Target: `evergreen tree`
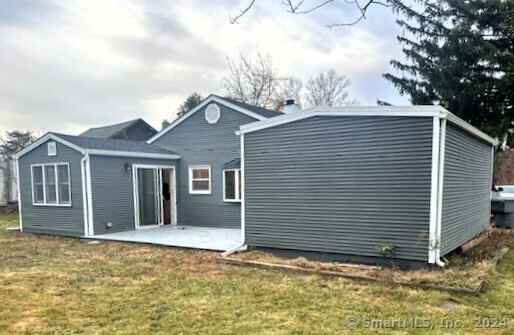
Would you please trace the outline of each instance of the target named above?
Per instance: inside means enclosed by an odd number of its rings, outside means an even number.
[[[177,116],[179,117],[186,113],[193,108],[199,104],[204,98],[198,93],[195,92],[186,98],[186,100],[178,107],[177,112]]]
[[[463,119],[494,137],[502,138],[506,137],[509,143],[513,143],[513,137],[509,130],[513,126],[514,114],[512,105],[514,97],[514,2],[498,0],[421,0],[419,10],[398,1],[394,1],[394,7],[402,19],[396,20],[405,32],[399,37],[407,62],[392,60],[391,64],[399,71],[400,75],[388,73],[383,76],[395,85],[402,94],[409,95],[413,104],[439,104]]]
[[[0,138],[0,154],[12,155],[20,151],[27,146],[36,140],[31,131],[25,131],[16,130],[12,131],[6,131],[6,136],[5,140]]]

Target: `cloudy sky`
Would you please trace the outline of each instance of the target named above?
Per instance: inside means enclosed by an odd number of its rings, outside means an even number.
[[[257,0],[255,6],[235,25],[229,24],[229,14],[236,14],[250,0],[175,0],[171,1],[113,0],[0,0],[0,132],[16,129],[32,130],[37,136],[49,131],[77,134],[91,127],[121,122],[141,116],[157,129],[164,118],[172,118],[178,106],[191,92],[224,94],[222,80],[227,71],[227,58],[235,58],[240,54],[269,53],[282,74],[298,76],[304,80],[317,73],[333,68],[352,79],[351,95],[363,105],[375,105],[377,98],[396,104],[408,104],[408,99],[400,96],[394,87],[381,77],[384,72],[391,71],[389,59],[403,57],[395,36],[401,33],[390,10],[378,6],[371,9],[366,20],[353,27],[327,29],[325,24],[354,18],[356,13],[341,1],[308,15],[289,15],[279,0]]]

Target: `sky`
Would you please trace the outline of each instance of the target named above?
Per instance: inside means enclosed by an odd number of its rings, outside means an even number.
[[[175,0],[171,1],[113,0],[0,0],[0,134],[16,129],[33,131],[38,137],[49,131],[71,134],[78,134],[89,128],[118,123],[141,117],[160,131],[162,119],[173,119],[177,108],[192,91],[206,96],[212,93],[224,95],[223,80],[228,71],[227,59],[237,59],[238,55],[269,54],[281,74],[296,76],[306,81],[312,76],[332,68],[351,79],[350,95],[362,105],[376,105],[377,98],[397,105],[406,105],[410,102],[382,77],[383,73],[394,71],[388,61],[403,58],[401,48],[395,37],[401,33],[390,10],[377,5],[371,8],[365,20],[354,26],[328,29],[327,24],[355,19],[357,13],[342,1],[331,4],[307,15],[291,15],[279,0],[256,0],[254,7],[235,24],[229,24],[229,15],[236,15],[250,0]]]

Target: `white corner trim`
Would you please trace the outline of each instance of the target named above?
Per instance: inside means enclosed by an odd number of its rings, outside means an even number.
[[[90,158],[89,154],[86,153],[86,185],[87,189],[88,213],[88,236],[93,236],[94,234],[94,227],[93,206],[92,186],[91,173],[91,169]]]
[[[198,105],[188,112],[180,117],[174,120],[169,126],[162,130],[145,142],[151,144],[174,128],[186,120],[204,107],[210,103],[214,102],[225,106],[258,120],[266,120],[267,118],[259,114],[250,111],[227,101],[214,95],[211,95],[208,97]]]
[[[244,134],[240,134],[240,162],[241,184],[241,244],[244,245],[245,243],[245,221],[246,223],[245,214],[246,214],[245,207],[245,149]]]
[[[87,237],[89,236],[88,231],[88,226],[89,228],[88,221],[88,203],[87,196],[86,175],[86,160],[88,156],[84,155],[80,162],[81,172],[81,186],[82,190],[83,206],[83,216],[84,222],[83,220],[84,228],[84,236]]]
[[[84,151],[86,154],[93,155],[107,156],[116,157],[125,157],[144,158],[167,159],[180,159],[182,155],[174,154],[168,154],[148,153],[125,151],[98,150],[96,149],[87,149]]]
[[[21,179],[19,162],[18,158],[14,158],[17,174],[17,182],[18,202],[19,222],[20,231],[23,232],[23,226],[22,207],[21,186],[20,178]]]
[[[64,145],[81,153],[84,154],[84,150],[80,147],[72,143],[62,139],[59,137],[51,133],[47,133],[47,134],[43,136],[13,156],[16,158],[19,158],[24,155],[31,151],[42,144],[49,140],[52,140],[59,143]]]
[[[438,209],[437,205],[438,201],[439,167],[439,161],[440,155],[439,156],[440,145],[440,120],[438,116],[433,116],[433,128],[432,149],[431,172],[430,208],[429,230],[428,253],[428,262],[433,265],[436,261],[437,251],[439,247],[439,241],[437,238],[437,221]]]
[[[440,132],[440,146],[439,155],[438,178],[437,208],[436,225],[436,239],[438,247],[436,248],[435,259],[435,263],[440,266],[444,266],[444,264],[440,259],[441,248],[442,214],[443,195],[444,179],[445,152],[446,135],[447,127],[447,121],[444,117],[440,122],[441,123]]]
[[[188,166],[189,186],[189,194],[196,195],[210,195],[212,192],[212,174],[211,165],[190,165]],[[209,189],[207,190],[193,190],[193,170],[196,169],[208,169],[209,171]]]

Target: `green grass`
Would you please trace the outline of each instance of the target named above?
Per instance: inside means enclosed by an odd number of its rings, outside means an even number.
[[[514,251],[509,252],[499,265],[488,290],[480,296],[465,296],[430,290],[422,290],[363,283],[341,279],[323,279],[316,276],[299,276],[277,271],[270,271],[222,265],[216,262],[217,253],[118,243],[86,244],[82,240],[6,232],[5,227],[18,225],[16,216],[0,216],[0,333],[11,334],[150,334],[392,334],[458,334],[514,334]],[[429,318],[435,325],[434,329],[366,329],[359,325],[354,331],[347,328],[345,321],[348,316],[386,320],[416,318]],[[508,328],[482,329],[473,327],[476,317],[508,318]],[[442,329],[438,327],[440,318],[462,321],[465,329]],[[458,302],[458,306],[450,311],[439,306],[448,299]]]

